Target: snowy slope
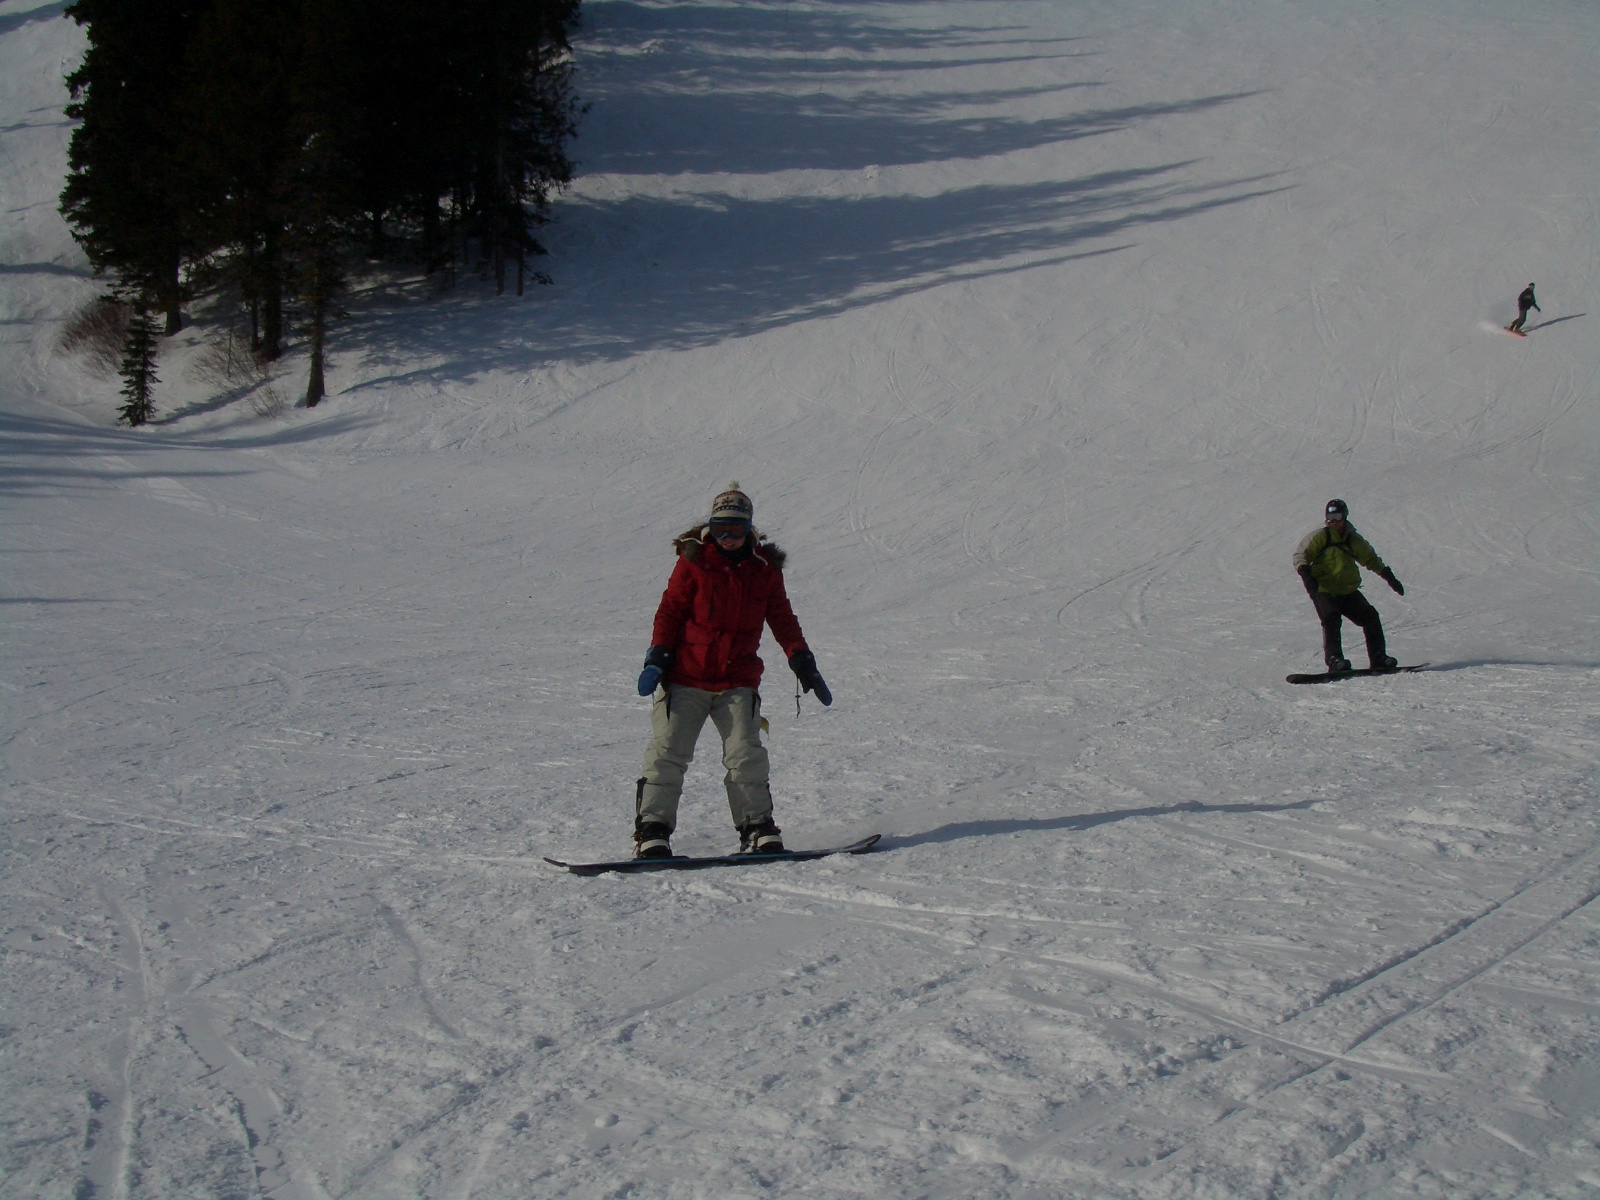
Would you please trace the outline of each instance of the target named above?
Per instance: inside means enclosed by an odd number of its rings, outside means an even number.
[[[0,1197],[978,1197],[1591,1196],[1600,1188],[1600,849],[1596,820],[1600,239],[1600,28],[1591,5],[820,0],[678,4],[591,0],[581,41],[582,175],[550,231],[552,286],[521,299],[373,284],[351,299],[324,407],[267,421],[189,376],[206,328],[182,334],[163,365],[162,422],[137,432],[115,427],[116,388],[51,349],[61,317],[95,289],[55,209],[67,138],[60,76],[82,45],[57,3],[0,2],[0,456],[4,562]],[[838,702],[794,712],[776,653],[766,694],[780,823],[795,846],[884,831],[883,852],[859,859],[646,878],[572,878],[540,860],[624,852],[648,709],[632,688],[676,534],[736,477],[790,557],[789,590]],[[1282,675],[1319,664],[1317,627],[1287,557],[1336,494],[1408,587],[1371,589],[1397,654],[1433,672],[1292,690]],[[674,846],[687,853],[730,847],[711,742],[703,743]],[[1545,308],[1525,342],[1498,332],[1530,278]]]

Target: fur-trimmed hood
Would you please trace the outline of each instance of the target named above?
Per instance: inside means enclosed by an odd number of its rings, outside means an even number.
[[[674,537],[673,542],[677,554],[692,561],[696,559],[704,546],[712,544],[709,523],[701,523]],[[752,556],[776,569],[782,570],[786,560],[786,553],[774,543],[767,541],[759,531],[752,527],[749,534],[753,541]]]

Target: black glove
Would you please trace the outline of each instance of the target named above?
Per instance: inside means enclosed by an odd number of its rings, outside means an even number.
[[[1380,574],[1387,584],[1398,594],[1403,596],[1405,592],[1404,586],[1395,576],[1391,569],[1386,567]]]
[[[789,664],[799,680],[804,691],[814,692],[819,700],[826,706],[831,706],[832,700],[831,692],[818,671],[814,654],[808,649],[801,649],[789,657]]]
[[[1318,585],[1311,567],[1308,565],[1297,568],[1297,572],[1302,580],[1308,595],[1315,601],[1318,593]]]
[[[672,649],[664,646],[651,646],[646,654],[644,668],[638,680],[638,693],[642,696],[649,696],[654,692],[663,675],[670,667],[673,655]]]

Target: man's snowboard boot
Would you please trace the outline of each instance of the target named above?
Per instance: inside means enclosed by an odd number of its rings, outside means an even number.
[[[657,822],[641,821],[636,823],[634,838],[636,845],[635,858],[669,858],[673,856],[669,841],[672,830]]]
[[[740,854],[777,854],[785,852],[780,830],[769,816],[765,819],[740,828]]]

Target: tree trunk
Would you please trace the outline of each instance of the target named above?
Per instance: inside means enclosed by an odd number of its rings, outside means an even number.
[[[427,204],[423,211],[423,236],[425,259],[425,273],[431,274],[442,265],[443,252],[442,247],[442,225],[438,202],[435,198]]]
[[[315,231],[309,271],[308,288],[302,295],[309,308],[309,337],[310,365],[305,407],[313,408],[326,396],[325,367],[327,331],[335,297],[343,284],[333,243],[334,231],[326,226]]]
[[[182,291],[181,282],[181,257],[175,248],[170,253],[162,266],[162,279],[157,289],[165,319],[164,336],[173,336],[183,329],[181,310]]]
[[[327,304],[319,283],[317,294],[312,298],[311,307],[310,342],[310,366],[306,398],[306,408],[313,408],[326,396],[324,371]]]
[[[260,352],[265,359],[275,362],[282,354],[283,319],[283,289],[281,255],[281,229],[275,223],[264,230],[259,278],[261,291],[262,323]]]
[[[506,248],[509,230],[506,210],[506,157],[505,138],[503,134],[497,139],[495,158],[495,175],[491,227],[494,240],[494,253],[496,288],[497,295],[503,295],[505,288],[505,270]]]

